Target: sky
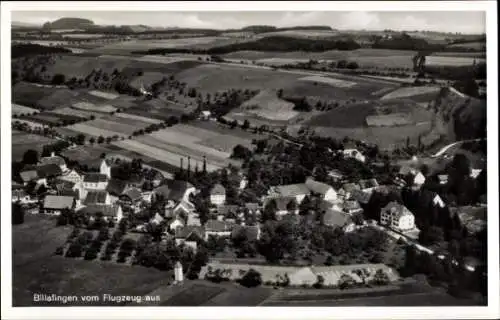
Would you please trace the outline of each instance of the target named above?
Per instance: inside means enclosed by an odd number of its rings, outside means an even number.
[[[162,11],[158,12],[130,11],[96,11],[92,12],[78,11],[54,11],[50,12],[40,11],[12,11],[12,21],[36,24],[41,24],[63,17],[73,17],[89,19],[100,25],[131,25],[142,24],[154,27],[174,27],[197,28],[226,29],[239,28],[250,25],[272,25],[278,27],[285,27],[305,25],[323,25],[342,30],[354,29],[379,30],[387,29],[412,31],[419,30],[446,32],[473,33],[485,33],[485,11],[418,11],[396,12],[392,11],[380,12],[352,11],[348,12],[335,11],[287,12],[271,11],[263,12],[242,11],[234,12],[171,12]]]

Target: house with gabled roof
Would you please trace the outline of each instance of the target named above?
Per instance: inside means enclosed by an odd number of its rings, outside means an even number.
[[[123,217],[123,212],[121,206],[117,204],[112,205],[100,204],[92,204],[85,206],[78,210],[78,212],[83,214],[91,218],[91,220],[95,218],[98,214],[102,214],[103,219],[107,221],[113,221],[117,224]]]
[[[108,177],[106,174],[98,173],[86,173],[83,178],[83,186],[85,189],[100,190],[105,190],[108,184]]]
[[[342,228],[345,232],[351,232],[355,230],[355,226],[350,215],[344,212],[337,210],[327,210],[323,216],[322,223],[327,226]]]
[[[70,170],[68,170],[64,172],[63,173],[59,178],[59,179],[75,183],[82,183],[83,181],[83,176],[74,169]]]
[[[397,202],[393,201],[386,205],[381,211],[380,223],[393,229],[399,231],[403,232],[413,230],[415,229],[415,219],[413,214],[403,205]]]
[[[50,156],[45,157],[41,157],[39,161],[39,165],[44,166],[42,165],[54,164],[58,166],[61,170],[61,172],[63,172],[67,171],[67,168],[65,160],[61,157],[54,154],[56,153],[52,152]]]
[[[207,241],[209,237],[209,236],[222,237],[229,237],[231,234],[233,227],[234,229],[235,224],[226,221],[222,221],[211,219],[206,222],[205,227],[205,241]]]
[[[210,191],[210,202],[215,205],[221,205],[225,203],[226,199],[226,189],[220,184],[215,184]]]
[[[299,184],[295,184],[275,186],[271,187],[268,193],[269,197],[276,198],[285,198],[294,197],[299,205],[305,197],[305,196],[310,194],[310,191],[304,182]]]
[[[197,244],[205,240],[205,235],[204,228],[200,226],[184,226],[175,230],[175,239],[176,245],[184,244],[189,247],[193,248],[193,250],[197,251]]]
[[[356,190],[361,190],[361,188],[358,184],[354,183],[347,183],[343,184],[341,189],[339,190],[338,194],[341,198],[345,200],[350,199],[353,191]]]
[[[64,209],[74,209],[75,205],[75,201],[74,197],[70,196],[48,195],[44,197],[43,206],[43,213],[51,215],[60,215]]]
[[[359,181],[359,185],[361,190],[364,192],[370,193],[379,186],[378,182],[376,179],[372,178],[373,179],[364,179]]]
[[[178,180],[167,180],[164,184],[154,189],[154,193],[159,196],[167,200],[171,200],[175,202],[179,202],[183,200],[189,200],[190,195],[196,192],[196,188],[190,183],[186,181]]]
[[[130,187],[125,190],[124,191],[120,196],[120,200],[127,204],[134,205],[141,201],[142,199],[142,194],[140,189],[134,187]]]
[[[364,163],[366,160],[366,158],[359,150],[355,149],[344,149],[342,153],[343,153],[344,158],[350,158],[355,159],[359,161]]]
[[[333,187],[325,183],[324,183],[317,181],[310,177],[308,177],[305,183],[307,187],[310,191],[312,193],[320,195],[321,199],[323,200],[330,201],[332,202],[337,200],[337,193],[333,188]]]

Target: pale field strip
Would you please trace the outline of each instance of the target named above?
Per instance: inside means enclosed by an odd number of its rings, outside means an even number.
[[[245,112],[253,114],[260,117],[272,120],[283,121],[287,121],[299,114],[297,111],[293,111],[294,104],[290,102],[280,99],[276,96],[276,92],[270,91],[261,91],[258,95],[247,101],[242,104],[241,107]],[[257,106],[257,108],[253,109],[252,106]]]
[[[94,120],[85,123],[86,125],[100,129],[103,129],[117,132],[128,135],[132,134],[135,130],[140,129],[145,127],[140,126],[141,124],[142,123],[137,123],[138,126],[132,126],[128,124],[115,122],[115,121],[106,120],[102,118]]]
[[[93,34],[81,33],[77,33],[75,34],[62,34],[63,38],[82,38],[80,39],[87,38],[89,39],[94,38],[100,38],[104,36],[104,34]]]
[[[13,134],[12,137],[12,145],[18,145],[36,143],[43,143],[48,142],[53,140],[53,139],[39,135],[21,132],[20,134]]]
[[[485,59],[469,57],[459,57],[439,56],[427,56],[426,59],[426,65],[450,66],[465,66],[469,65],[471,66],[473,65],[473,61],[476,60],[476,63],[483,62],[485,62]]]
[[[94,115],[96,117],[100,116],[99,115],[98,113],[92,113],[92,112],[75,109],[68,107],[64,108],[51,110],[52,113],[63,115],[68,115],[77,116],[89,119],[91,115]]]
[[[89,111],[93,111],[100,112],[109,113],[114,112],[118,109],[110,105],[101,105],[97,106],[91,103],[87,102],[77,102],[72,105],[73,108]]]
[[[126,150],[132,151],[146,156],[169,164],[175,166],[179,166],[180,162],[181,155],[165,150],[150,146],[144,144],[134,140],[124,140],[120,141],[112,142],[112,144]],[[207,163],[207,171],[214,171],[219,169],[222,167],[216,166],[210,163]]]
[[[125,125],[127,125],[133,128],[145,128],[152,124],[151,122],[148,122],[137,119],[133,119],[118,117],[116,116],[117,114],[113,115],[107,115],[100,118],[99,119],[106,121],[110,121],[116,124]]]
[[[160,120],[149,118],[137,115],[119,112],[120,113],[115,113],[114,116],[119,118],[126,119],[135,120],[151,124],[158,124],[163,122]]]
[[[111,100],[118,98],[120,96],[117,94],[112,93],[108,92],[105,92],[97,90],[94,90],[87,92],[92,95],[106,99]]]
[[[28,114],[39,113],[40,111],[36,109],[24,106],[18,104],[12,103],[12,113],[13,115]]]
[[[151,134],[153,135],[157,134],[160,136],[167,136],[172,133],[185,134],[181,138],[187,137],[185,138],[190,139],[196,138],[195,141],[215,137],[221,136],[221,134],[217,132],[197,127],[183,124],[180,124],[173,127],[164,129],[157,132]]]
[[[420,86],[416,87],[411,87],[401,88],[387,94],[380,98],[380,100],[386,100],[400,98],[404,98],[419,95],[436,93],[440,91],[440,87],[438,86]]]
[[[168,64],[181,61],[191,60],[195,60],[198,58],[194,57],[190,58],[186,56],[187,57],[175,56],[162,56],[146,55],[141,57],[135,58],[131,58],[136,61],[153,62],[159,63]]]
[[[235,146],[240,144],[247,147],[251,147],[251,141],[238,137],[227,135],[223,137],[218,137],[206,139],[199,141],[198,144],[212,148],[217,150],[227,152],[230,156],[230,153]]]
[[[225,165],[230,154],[226,153],[221,155],[221,152],[211,147],[206,147],[197,143],[192,143],[178,144],[170,143],[148,135],[136,137],[135,139],[146,145],[165,150],[187,157],[189,155],[195,160],[202,161],[204,155],[206,156],[208,161],[215,164]]]
[[[309,76],[297,79],[299,80],[306,81],[310,81],[322,83],[330,85],[335,87],[342,88],[350,88],[356,85],[356,84],[357,83],[339,79],[329,78],[321,76],[313,75],[315,76]]]
[[[72,131],[75,131],[80,133],[87,134],[96,137],[103,135],[101,136],[105,137],[111,137],[115,135],[121,136],[125,136],[123,133],[102,129],[96,127],[90,126],[84,123],[79,123],[66,127],[66,128]]]

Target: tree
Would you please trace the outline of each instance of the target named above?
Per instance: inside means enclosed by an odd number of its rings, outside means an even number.
[[[12,203],[12,224],[14,225],[23,224],[24,222],[24,216],[25,214],[24,209],[20,203],[19,201]]]
[[[271,200],[267,202],[263,210],[262,215],[262,221],[264,222],[268,220],[276,220],[276,218],[277,204],[275,199],[271,199]]]
[[[257,271],[253,269],[250,269],[239,281],[240,284],[248,288],[260,286],[262,283],[262,279],[261,274]]]
[[[347,289],[353,287],[355,284],[356,283],[353,277],[347,274],[342,274],[338,281],[338,287],[343,290],[343,289]]]
[[[378,269],[375,274],[374,273],[373,280],[370,282],[376,285],[386,285],[390,283],[390,279],[386,272],[384,270],[380,269]]]
[[[105,139],[102,135],[98,137],[97,142],[98,144],[102,144],[105,140]]]
[[[232,158],[239,159],[248,160],[252,155],[252,151],[245,147],[245,146],[238,144],[233,148],[233,152],[231,156]]]
[[[243,124],[242,123],[242,128],[243,130],[247,130],[250,126],[250,124],[248,120],[246,118]]]
[[[282,98],[283,96],[283,89],[279,89],[278,91],[277,89],[277,96],[278,98]]]
[[[295,199],[293,199],[289,201],[286,207],[288,212],[291,213],[295,213],[295,211],[297,208],[297,201],[296,203]]]
[[[22,162],[25,164],[37,164],[38,162],[38,153],[36,150],[30,149],[24,153]]]
[[[96,138],[92,137],[89,139],[89,143],[92,144],[94,144],[96,140],[94,139]]]
[[[84,134],[78,134],[76,138],[76,144],[81,145],[83,145],[85,142],[85,138],[86,138]],[[91,117],[92,119],[92,116]]]
[[[313,286],[314,288],[318,289],[323,287],[324,283],[325,280],[323,276],[319,275],[317,275],[317,279]]]
[[[65,75],[63,74],[55,74],[52,79],[52,82],[50,82],[54,85],[60,85],[64,83],[65,83]]]
[[[362,268],[364,269],[356,269],[352,272],[355,274],[361,279],[363,284],[366,284],[366,280],[369,278],[370,274],[370,272],[366,269]]]

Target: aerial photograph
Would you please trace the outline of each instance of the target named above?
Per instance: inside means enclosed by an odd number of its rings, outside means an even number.
[[[11,178],[11,197],[12,263],[12,307],[106,306],[111,307],[281,306],[286,307],[377,307],[488,306],[486,59],[486,11],[331,11],[289,12],[285,11],[58,11],[12,11],[11,16]]]

